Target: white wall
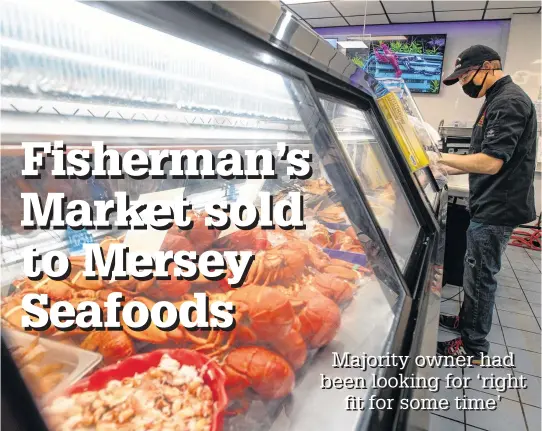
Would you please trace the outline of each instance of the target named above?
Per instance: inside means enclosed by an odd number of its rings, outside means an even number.
[[[530,96],[533,101],[537,100],[542,89],[541,76],[541,47],[541,22],[540,15],[515,14],[512,18],[507,50],[507,60],[504,67],[505,73],[511,75],[514,81]],[[536,173],[535,178],[535,191],[536,209],[537,213],[541,213],[541,177],[540,173]],[[541,143],[539,140],[539,148]]]
[[[507,60],[504,67],[504,72],[511,75],[515,83],[521,86],[524,91],[530,96],[533,101],[537,100],[541,87],[541,19],[540,15],[534,14],[514,14],[511,21],[507,50],[506,56]]]

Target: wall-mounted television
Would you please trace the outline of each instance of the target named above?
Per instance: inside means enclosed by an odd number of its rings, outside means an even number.
[[[411,93],[418,93],[439,94],[441,85],[443,61],[446,42],[446,34],[427,34],[423,35],[406,35],[396,39],[392,36],[383,37],[381,41],[377,36],[373,36],[368,56],[365,61],[363,67],[366,71],[377,78],[402,78],[406,84]]]

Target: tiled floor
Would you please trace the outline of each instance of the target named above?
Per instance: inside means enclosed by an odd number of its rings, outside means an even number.
[[[542,425],[541,395],[542,387],[541,378],[542,374],[541,333],[542,316],[541,257],[540,252],[531,251],[509,246],[503,256],[503,267],[498,276],[498,285],[492,329],[487,339],[491,342],[490,355],[503,356],[513,352],[515,356],[515,368],[442,368],[435,371],[442,379],[449,373],[459,376],[471,378],[468,390],[441,388],[435,399],[447,398],[454,407],[456,396],[486,400],[492,398],[497,400],[497,409],[493,411],[464,411],[451,408],[447,411],[440,411],[431,415],[431,431],[541,431]],[[488,377],[492,374],[498,377],[515,376],[525,376],[527,383],[527,389],[509,389],[504,392],[499,392],[495,389],[485,389],[477,374]],[[441,313],[458,314],[463,298],[462,290],[455,286],[446,286],[443,291],[443,299],[441,303]],[[459,335],[439,329],[439,341],[446,341]]]

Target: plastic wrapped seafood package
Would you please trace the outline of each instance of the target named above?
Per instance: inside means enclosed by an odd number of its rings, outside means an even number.
[[[402,103],[405,110],[409,116],[414,116],[422,119],[421,113],[417,107],[407,86],[403,78],[377,78],[377,80],[383,84],[389,91],[395,93],[398,97]]]
[[[447,172],[438,164],[438,160],[441,158],[441,154],[436,143],[439,139],[438,131],[437,133],[433,127],[417,118],[409,115],[408,117],[415,131],[418,138],[430,156],[430,168],[437,182],[447,183]]]
[[[379,81],[390,91],[395,93],[401,102],[414,129],[418,138],[422,144],[426,151],[434,153],[436,157],[430,157],[430,168],[437,182],[447,183],[447,172],[438,165],[438,158],[440,158],[440,152],[438,143],[440,139],[438,134],[433,127],[424,121],[423,117],[416,104],[405,82],[402,78],[378,78]]]

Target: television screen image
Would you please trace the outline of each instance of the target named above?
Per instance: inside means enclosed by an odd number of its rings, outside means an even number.
[[[365,65],[368,59],[371,52],[369,46],[365,48],[346,48],[346,56],[359,67],[363,68],[365,71]],[[371,42],[366,42],[368,46]]]
[[[402,78],[406,84],[411,93],[426,93],[439,94],[442,76],[442,69],[446,40],[446,34],[436,34],[434,35],[408,35],[399,40],[374,40],[371,45],[369,54],[363,66],[364,70],[377,78]]]

